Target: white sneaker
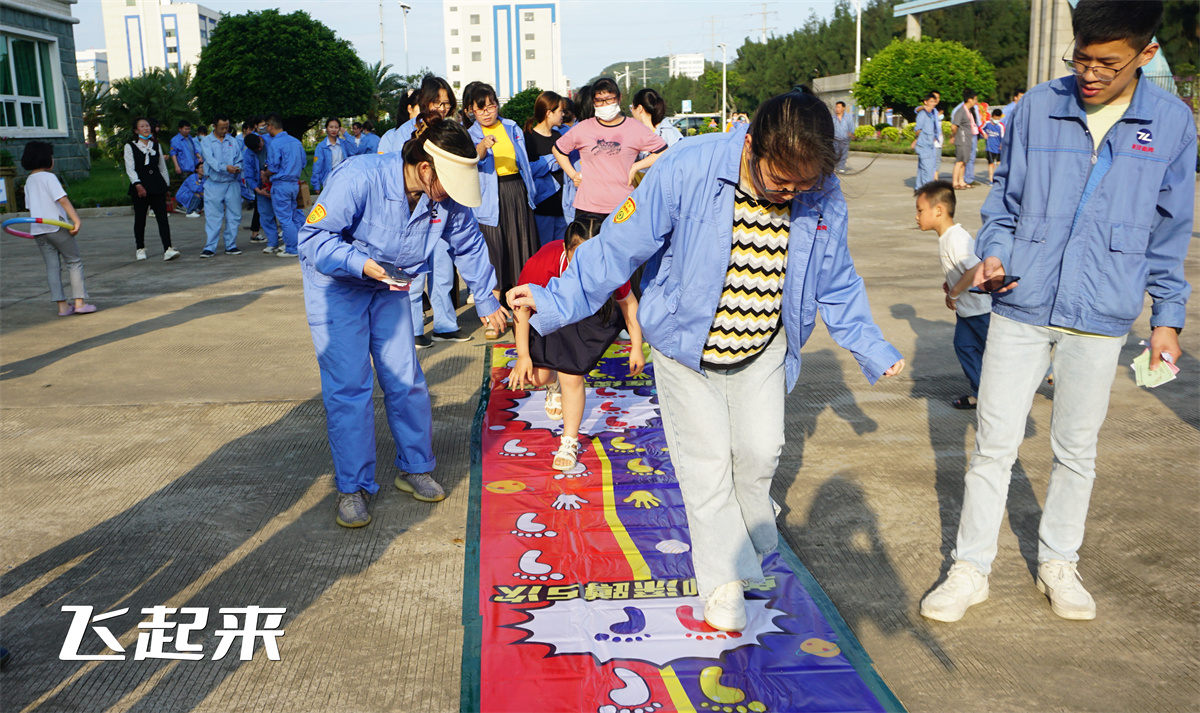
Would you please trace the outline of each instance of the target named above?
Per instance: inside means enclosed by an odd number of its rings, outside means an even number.
[[[275,247],[266,247],[261,251],[265,254],[275,254],[279,248]]]
[[[716,588],[706,601],[704,609],[704,619],[711,627],[724,631],[740,631],[745,628],[747,621],[743,591],[743,585],[741,581],[726,583]]]
[[[198,218],[202,217],[201,213],[197,211],[192,211],[194,212],[187,213],[185,217],[190,218]]]
[[[1039,564],[1037,582],[1037,588],[1049,598],[1053,613],[1062,618],[1070,620],[1093,620],[1097,613],[1094,599],[1083,587],[1076,563],[1059,560],[1050,560]]]
[[[955,622],[961,619],[969,607],[987,600],[989,593],[988,578],[973,565],[964,561],[956,561],[949,571],[946,580],[921,601],[920,614],[926,618],[946,622]]]
[[[147,258],[145,249],[136,249],[136,260],[146,260]]]
[[[168,261],[178,257],[181,253],[177,250],[170,246],[164,253],[163,261]]]

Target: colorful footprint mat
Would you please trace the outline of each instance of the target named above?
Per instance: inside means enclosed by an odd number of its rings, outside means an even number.
[[[492,345],[477,424],[465,588],[462,710],[487,712],[576,711],[595,713],[846,711],[903,710],[824,593],[785,544],[763,564],[767,583],[747,588],[748,626],[740,633],[723,633],[707,626],[694,581],[686,516],[662,430],[651,364],[642,377],[627,376],[628,344],[617,343],[589,375],[579,463],[564,473],[550,467],[562,427],[544,412],[545,391],[509,391],[506,380],[517,354],[511,345]]]

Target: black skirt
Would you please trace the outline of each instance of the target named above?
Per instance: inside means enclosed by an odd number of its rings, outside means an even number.
[[[530,328],[530,357],[535,366],[575,375],[586,375],[594,368],[607,349],[612,345],[625,325],[622,314],[614,304],[576,323],[568,325],[546,336],[541,335],[535,328]],[[606,310],[611,311],[607,319],[603,316]]]
[[[529,259],[541,247],[533,211],[529,206],[525,185],[518,173],[498,178],[499,221],[497,226],[479,225],[487,245],[490,260],[495,270],[502,301],[507,291],[516,285],[522,268]]]

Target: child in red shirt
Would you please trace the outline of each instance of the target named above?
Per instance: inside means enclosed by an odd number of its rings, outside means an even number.
[[[608,303],[590,317],[545,336],[530,327],[531,311],[526,307],[514,310],[515,330],[518,358],[509,378],[509,389],[547,385],[546,411],[552,420],[563,420],[563,434],[552,464],[555,469],[565,471],[575,466],[579,449],[578,438],[586,401],[585,378],[616,339],[622,328],[622,316],[631,341],[629,372],[631,376],[640,374],[645,366],[641,331],[636,318],[637,300],[627,282],[614,292]],[[565,240],[553,241],[544,246],[527,261],[517,283],[544,285],[565,271],[577,247],[599,231],[600,221],[576,221],[567,226]]]

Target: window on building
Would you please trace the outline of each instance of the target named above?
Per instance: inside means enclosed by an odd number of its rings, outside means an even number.
[[[458,7],[456,6],[450,6],[449,9],[450,12],[456,12],[458,11]]]
[[[524,12],[524,22],[530,22],[534,21],[534,12]]]
[[[471,60],[474,62],[478,62],[482,61],[481,56],[481,52],[471,52]]]
[[[137,6],[136,5],[136,0],[126,0],[126,6],[131,7]]]
[[[531,41],[535,40],[535,34],[533,33],[526,33],[525,36],[525,40],[527,41]]]
[[[177,47],[172,46],[168,46],[167,49],[167,53],[170,54],[176,54],[179,52],[178,51]]]
[[[461,82],[459,81],[453,81],[451,86],[455,89],[457,89],[461,88]]]
[[[474,15],[470,15],[470,24],[475,25],[480,24],[480,15],[476,14],[472,14]]]
[[[51,57],[58,57],[57,43],[4,35],[0,37],[0,127],[19,129],[44,129],[57,130],[59,126],[58,106],[64,99],[60,96],[61,88],[56,83]]]
[[[451,53],[454,54],[459,54],[460,52],[460,48],[458,47],[452,47],[451,49]]]
[[[452,65],[452,72],[457,72],[461,71],[460,69],[460,65]]]
[[[532,80],[528,80],[526,83],[526,88],[529,89],[535,88],[537,85],[536,81]]]
[[[481,41],[481,36],[479,35],[472,35],[471,38],[471,42],[476,43],[477,43]]]
[[[450,35],[453,36],[458,36],[460,31],[456,28],[452,28],[450,31]]]
[[[165,37],[170,38],[172,38],[176,36],[175,34],[175,30],[173,29],[169,29],[165,31]]]
[[[535,59],[535,50],[531,49],[527,49],[525,53],[525,59],[530,60]]]

